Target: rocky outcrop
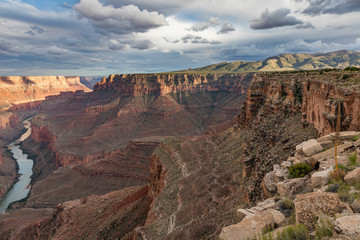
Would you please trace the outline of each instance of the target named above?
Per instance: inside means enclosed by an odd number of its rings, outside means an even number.
[[[342,202],[336,194],[332,193],[306,193],[308,194],[297,195],[296,198],[295,205],[296,219],[297,223],[303,224],[311,231],[315,229],[315,225],[314,218],[318,217],[321,214],[333,215],[336,213],[340,213],[344,211],[352,212],[349,206]]]

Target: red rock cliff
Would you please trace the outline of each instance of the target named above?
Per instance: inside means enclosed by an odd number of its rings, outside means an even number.
[[[104,78],[94,86],[94,91],[105,90],[113,90],[118,92],[125,96],[162,95],[170,93],[185,92],[195,93],[209,91],[220,91],[233,92],[245,94],[248,87],[242,83],[253,74],[210,74],[206,75],[196,74],[123,74],[121,75],[110,75],[108,78]]]
[[[303,121],[314,125],[318,130],[320,135],[325,135],[331,132],[335,131],[335,123],[338,103],[341,103],[342,121],[341,130],[353,130],[360,131],[360,93],[359,88],[352,84],[360,79],[360,74],[352,74],[350,80],[342,80],[345,71],[323,73],[318,72],[306,73],[307,72],[299,73],[275,74],[275,73],[258,74],[251,83],[243,109],[241,119],[241,124],[247,125],[252,121],[260,121],[267,114],[281,112],[285,114],[289,112],[294,112],[301,111]],[[259,114],[261,106],[263,106],[264,111]]]

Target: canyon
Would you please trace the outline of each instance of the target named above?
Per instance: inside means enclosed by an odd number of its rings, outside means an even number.
[[[268,197],[261,184],[265,175],[272,170],[274,164],[279,164],[292,155],[297,145],[309,139],[326,135],[334,131],[338,103],[341,107],[341,131],[360,131],[360,94],[359,83],[360,75],[358,71],[329,70],[274,73],[214,73],[208,74],[188,73],[140,74],[111,75],[96,84],[93,92],[78,91],[65,98],[47,97],[51,104],[41,103],[31,123],[32,136],[23,142],[22,149],[34,158],[32,187],[28,198],[13,205],[8,212],[0,216],[0,236],[9,239],[103,239],[107,238],[132,239],[213,239],[219,237],[222,228],[240,221],[236,213],[237,208],[252,205]]]

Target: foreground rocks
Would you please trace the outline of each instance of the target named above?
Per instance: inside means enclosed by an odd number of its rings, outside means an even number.
[[[351,200],[351,196],[360,196],[360,191],[351,186],[360,182],[360,167],[356,168],[352,171],[348,172],[344,179],[345,183],[349,184],[350,186],[343,186],[342,194],[340,199],[337,193],[327,192],[330,176],[329,174],[332,170],[333,161],[331,159],[334,153],[333,148],[323,152],[319,144],[333,138],[331,134],[316,140],[312,139],[296,146],[296,153],[285,161],[279,164],[275,164],[272,171],[268,172],[263,179],[262,184],[263,194],[269,198],[259,203],[254,207],[247,209],[237,209],[238,216],[243,220],[239,223],[223,228],[220,237],[222,239],[253,239],[258,238],[271,227],[272,230],[271,235],[275,238],[277,234],[284,230],[284,224],[280,225],[274,223],[273,218],[269,217],[269,212],[279,210],[284,212],[288,216],[295,215],[294,223],[304,225],[314,237],[317,231],[316,224],[321,224],[322,219],[327,219],[328,222],[322,227],[332,230],[334,225],[334,230],[331,234],[333,240],[338,239],[360,239],[360,214],[353,214],[360,212],[360,204],[359,199]],[[353,141],[346,142],[350,137],[353,138],[359,136],[360,132],[340,133],[341,139],[346,140],[338,146],[339,159],[347,160],[349,155],[357,152],[360,145],[356,145]],[[297,163],[308,164],[310,163],[319,167],[319,171],[314,170],[309,174],[302,178],[289,178],[289,167]],[[279,201],[285,201],[280,204],[273,196],[277,196],[284,197]],[[292,200],[286,197],[294,198],[294,210],[291,205]],[[341,200],[347,201],[352,201],[350,206]],[[264,223],[259,220],[260,216],[264,217]],[[292,223],[291,216],[287,220],[288,223]],[[350,163],[344,162],[345,165]]]
[[[324,214],[332,216],[336,213],[348,212],[352,212],[351,208],[340,200],[336,193],[316,193],[312,192],[314,193],[300,194],[296,196],[295,204],[296,222],[303,224],[312,232],[315,228],[315,224],[314,219],[316,219],[320,214]]]
[[[344,235],[348,237],[354,237],[354,239],[360,236],[360,214],[357,214],[353,215],[349,215],[340,217],[335,220],[334,225],[336,232]]]
[[[282,223],[285,217],[282,213],[278,211],[273,209],[269,209],[264,211],[258,212],[254,215],[241,221],[240,223],[223,228],[220,235],[220,239],[229,240],[247,239],[251,239],[255,238],[261,234],[268,229],[272,229]]]

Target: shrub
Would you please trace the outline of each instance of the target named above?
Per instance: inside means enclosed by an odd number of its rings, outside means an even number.
[[[344,177],[346,174],[346,173],[343,169],[337,168],[339,169],[335,169],[329,172],[329,177],[331,180],[338,181],[342,181]]]
[[[326,238],[327,237],[332,237],[333,233],[333,224],[332,220],[329,216],[322,214],[320,214],[316,226],[316,239],[321,240]]]
[[[291,210],[294,209],[294,204],[293,200],[289,199],[291,198],[286,197],[284,198],[282,198],[278,203],[279,208],[283,210],[287,210],[287,209]]]
[[[355,153],[348,155],[348,158],[350,165],[356,165],[357,157],[357,152],[353,152]]]
[[[310,240],[310,235],[308,230],[306,226],[301,224],[297,224],[297,225],[290,226],[279,232],[276,238],[276,240]]]
[[[339,185],[332,183],[331,185],[330,183],[326,189],[326,192],[335,192],[333,193],[337,192],[337,191],[339,187]]]
[[[352,141],[358,141],[356,140],[360,139],[360,137],[359,136],[355,137],[349,140]]]
[[[350,186],[346,185],[347,184],[343,184],[340,186],[339,187],[337,191],[339,197],[342,201],[347,203],[350,204],[354,200],[354,196],[350,193]]]
[[[297,163],[299,164],[295,164],[291,166],[290,166],[289,170],[289,174],[291,178],[296,178],[303,177],[312,171],[312,167],[304,163]]]
[[[344,74],[342,78],[344,80],[349,78],[351,77],[347,74]]]

